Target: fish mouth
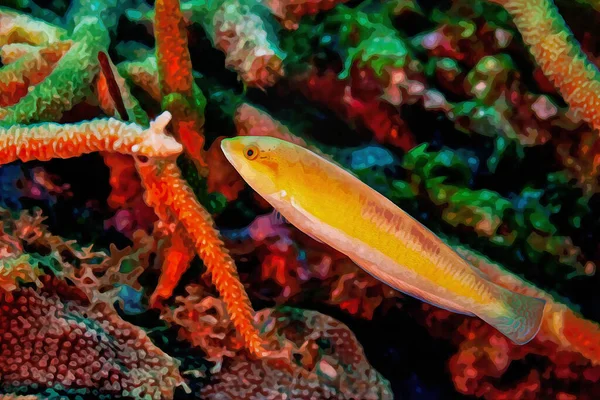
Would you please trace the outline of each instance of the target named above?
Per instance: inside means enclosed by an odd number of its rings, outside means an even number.
[[[243,138],[237,137],[232,138],[227,138],[222,140],[221,144],[221,148],[226,158],[238,173],[247,183],[251,184],[254,180],[252,179],[253,175],[253,170],[244,156],[243,153],[245,145]]]
[[[224,155],[231,165],[239,172],[241,168],[240,164],[236,157],[234,149],[236,142],[235,138],[227,138],[222,140],[220,146]]]

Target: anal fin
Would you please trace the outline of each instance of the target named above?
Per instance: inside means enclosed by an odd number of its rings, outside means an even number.
[[[434,284],[427,283],[423,280],[420,284],[411,284],[409,279],[403,279],[387,272],[383,269],[369,262],[358,257],[349,257],[354,263],[374,278],[393,289],[426,303],[451,312],[464,315],[473,316],[476,314],[464,309],[457,305],[435,294]]]

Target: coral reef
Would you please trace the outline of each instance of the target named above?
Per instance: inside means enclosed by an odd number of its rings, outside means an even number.
[[[13,125],[6,129],[0,128],[0,164],[6,164],[16,160],[27,161],[36,160],[45,161],[55,158],[69,158],[96,151],[109,151],[147,157],[166,157],[179,154],[182,149],[181,145],[170,137],[165,135],[164,130],[172,116],[167,112],[158,117],[156,121],[152,123],[149,129],[144,129],[134,124],[127,125],[115,119],[97,120],[85,123],[60,125],[53,123],[36,125],[31,127],[19,125]]]
[[[389,399],[393,398],[592,399],[600,397],[598,284],[600,195],[598,87],[598,3],[590,0],[453,0],[448,2],[359,0],[94,1],[78,0],[54,1],[6,0],[0,13],[0,398]],[[363,271],[345,256],[272,215],[270,206],[244,182],[221,151],[221,140],[231,136],[273,136],[303,146],[346,169],[407,211],[498,285],[547,300],[540,333],[527,344],[518,347],[481,320],[440,309],[397,292]]]
[[[124,321],[107,305],[98,304],[92,307],[84,302],[83,293],[77,292],[48,281],[38,290],[27,288],[12,290],[10,302],[5,298],[1,303],[2,314],[0,324],[3,334],[1,343],[2,389],[16,393],[36,387],[41,393],[46,389],[64,390],[70,393],[93,393],[99,396],[118,395],[159,399],[173,396],[174,387],[182,381],[175,361],[153,345],[147,336],[137,327]]]
[[[361,347],[350,330],[340,322],[316,312],[285,308],[281,310],[264,309],[256,315],[267,334],[277,334],[286,336],[296,343],[297,347],[308,349],[309,359],[302,360],[315,373],[308,379],[302,376],[298,378],[281,370],[273,369],[263,362],[248,360],[243,356],[226,363],[214,377],[215,383],[210,383],[202,390],[202,396],[207,399],[230,398],[276,398],[285,396],[290,399],[311,398],[349,399],[357,398],[366,399],[391,399],[392,395],[388,388],[388,383],[368,363]]]

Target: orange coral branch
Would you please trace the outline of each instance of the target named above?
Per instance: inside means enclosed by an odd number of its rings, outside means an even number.
[[[155,6],[155,11],[154,30],[156,42],[156,49],[161,88],[163,95],[173,93],[179,93],[186,96],[191,96],[193,79],[192,74],[192,66],[187,39],[187,34],[183,17],[178,0],[157,0]]]
[[[163,132],[170,119],[170,115],[166,113],[158,117],[149,129],[144,130],[137,124],[125,124],[115,119],[102,119],[76,124],[64,124],[48,123],[31,126],[14,125],[9,128],[0,128],[0,165],[12,162],[18,159],[23,161],[38,160],[46,161],[52,158],[69,158],[96,151],[108,151],[140,155],[151,157],[163,157],[178,154],[182,146]]]
[[[164,258],[162,266],[162,271],[155,290],[150,299],[150,305],[154,307],[162,300],[167,299],[172,295],[173,291],[183,275],[188,268],[195,255],[195,252],[186,232],[181,225],[175,227],[171,236],[169,245],[164,254]]]
[[[263,342],[257,329],[253,324],[253,311],[250,301],[240,280],[233,260],[224,247],[210,215],[196,199],[191,188],[183,178],[179,169],[173,160],[151,160],[143,162],[136,158],[136,165],[146,192],[145,197],[146,203],[154,208],[155,212],[164,223],[179,223],[181,227],[176,227],[176,234],[180,236],[182,242],[188,239],[212,276],[213,283],[221,295],[234,326],[243,338],[245,346],[253,356],[260,357],[269,353],[262,349]],[[183,258],[192,256],[183,254],[182,259],[178,260],[177,269],[184,268]],[[120,87],[125,96],[130,94],[127,86],[123,83]],[[115,78],[123,79],[115,73]]]
[[[33,53],[39,49],[39,47],[28,44],[20,43],[15,43],[11,44],[7,44],[0,47],[0,59],[3,65],[7,65],[16,61],[22,57],[27,54]]]
[[[513,16],[514,22],[522,35],[524,42],[530,46],[530,51],[543,72],[555,86],[574,112],[581,115],[596,130],[600,131],[600,114],[598,110],[600,103],[600,73],[595,65],[591,63],[582,51],[576,40],[551,0],[490,0],[494,2],[500,4]]]
[[[207,166],[203,156],[204,146],[203,127],[204,123],[203,112],[195,103],[194,96],[203,97],[199,90],[194,90],[192,66],[187,39],[187,34],[179,0],[158,0],[155,5],[155,13],[154,28],[156,43],[156,52],[160,86],[164,101],[164,108],[174,114],[173,123],[175,136],[182,143],[187,154],[201,171]]]
[[[258,357],[264,355],[263,342],[253,322],[253,311],[250,301],[240,280],[233,260],[225,248],[218,232],[214,227],[214,223],[211,216],[196,199],[191,189],[182,177],[178,168],[174,163],[162,160],[151,160],[146,163],[138,163],[137,167],[147,190],[146,196],[147,203],[153,206],[159,215],[164,215],[166,208],[171,212],[187,231],[196,250],[203,261],[208,271],[212,276],[212,280],[226,305],[229,314],[236,329],[241,335],[250,353]]]
[[[71,41],[57,42],[45,48],[37,48],[31,53],[23,55],[20,59],[13,63],[0,69],[0,107],[10,106],[17,103],[19,99],[26,95],[30,86],[36,85],[42,81],[50,74],[61,57],[71,48]]]
[[[7,44],[18,42],[28,43],[34,45],[41,45],[46,44],[60,40],[66,36],[66,31],[63,29],[50,24],[42,20],[4,8],[0,7],[0,46]]]
[[[171,239],[164,257],[162,273],[156,288],[150,299],[151,306],[156,307],[161,300],[169,298],[182,275],[188,268],[191,261],[195,255],[195,250],[185,230],[181,225],[177,225],[173,230],[168,229]],[[145,123],[140,117],[142,112],[134,97],[130,94],[129,89],[118,71],[113,71],[113,67],[108,57],[96,85],[101,106],[108,114],[115,114],[115,102],[120,101],[131,112],[138,123]],[[134,200],[141,188],[132,178],[130,168],[134,168],[134,172],[137,178],[136,167],[140,160],[134,159],[122,160],[123,155],[107,153],[104,156],[105,162],[111,171],[110,182],[113,189],[109,198],[109,204],[113,203],[114,206],[123,205]],[[154,208],[163,225],[172,225],[173,219],[166,210]],[[124,188],[121,181],[125,172],[129,178]],[[118,90],[109,91],[110,81]],[[156,76],[156,68],[154,68],[154,76]],[[110,72],[103,70],[111,68]],[[119,99],[114,99],[115,95]]]
[[[5,45],[0,48],[0,58],[3,64],[7,65],[13,63],[30,54],[33,54],[40,51],[46,58],[53,58],[57,61],[69,50],[73,43],[72,40],[64,40],[62,41],[54,42],[47,46],[33,46],[28,44],[18,43]]]

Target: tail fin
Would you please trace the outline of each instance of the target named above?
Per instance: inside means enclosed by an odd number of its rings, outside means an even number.
[[[489,310],[480,314],[476,313],[480,318],[497,329],[515,343],[521,345],[525,344],[535,337],[540,328],[546,301],[541,299],[513,292],[490,282],[494,287],[499,303],[495,309]]]

